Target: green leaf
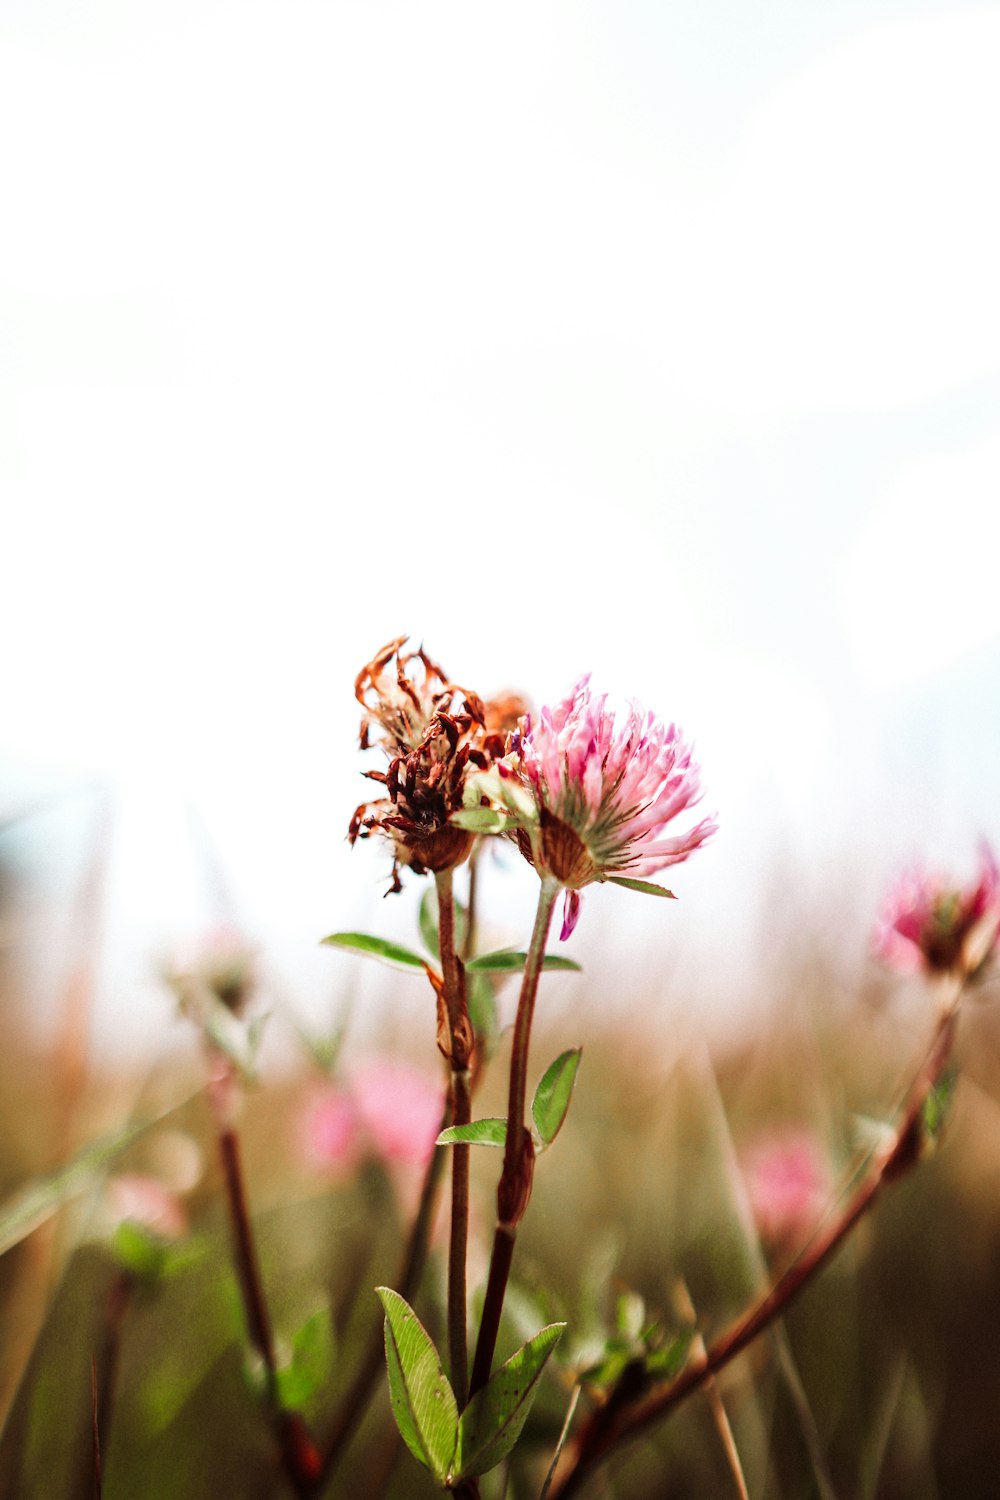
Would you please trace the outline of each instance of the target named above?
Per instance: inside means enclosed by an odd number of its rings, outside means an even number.
[[[619,1294],[616,1303],[616,1325],[619,1333],[623,1338],[633,1341],[639,1340],[645,1321],[646,1312],[644,1299],[636,1292],[628,1290]]]
[[[480,973],[509,973],[523,971],[528,956],[524,951],[500,950],[495,952],[479,956],[468,961],[466,965],[467,972]],[[580,972],[581,965],[570,959],[559,955],[545,954],[542,964],[543,969]]]
[[[933,1151],[939,1144],[951,1111],[958,1078],[958,1070],[953,1067],[945,1070],[931,1089],[922,1107],[923,1147],[928,1153]]]
[[[334,1341],[331,1315],[328,1308],[322,1308],[307,1319],[294,1335],[290,1363],[278,1371],[277,1382],[279,1400],[286,1409],[301,1410],[331,1375],[334,1362]]]
[[[488,1056],[499,1029],[496,997],[492,983],[486,975],[481,973],[474,973],[468,977],[467,990],[469,1013],[478,1043]]]
[[[402,1437],[418,1461],[428,1469],[442,1486],[452,1468],[458,1442],[459,1422],[456,1400],[431,1339],[405,1300],[396,1291],[379,1286],[376,1290],[385,1310],[385,1344],[392,1409]]]
[[[505,1146],[507,1122],[504,1118],[485,1118],[465,1125],[448,1127],[440,1133],[436,1141],[436,1145],[463,1144],[473,1144],[500,1147]]]
[[[518,826],[517,819],[511,815],[488,808],[466,808],[453,814],[450,819],[451,823],[469,832],[480,834],[497,834],[511,831]]]
[[[494,1372],[486,1386],[476,1394],[462,1415],[459,1432],[455,1478],[484,1474],[501,1462],[517,1441],[537,1393],[537,1384],[544,1366],[566,1327],[566,1323],[555,1323],[544,1328],[510,1358],[501,1368]]]
[[[646,1356],[646,1368],[649,1373],[663,1379],[670,1379],[680,1372],[686,1362],[695,1334],[695,1329],[687,1329],[673,1337],[670,1341],[658,1348],[648,1352]]]
[[[199,1090],[178,1103],[144,1120],[126,1127],[86,1147],[68,1163],[48,1175],[36,1179],[15,1192],[0,1209],[0,1256],[12,1248],[57,1211],[62,1204],[80,1193],[142,1134],[188,1102]]]
[[[150,1285],[155,1284],[162,1275],[167,1261],[168,1249],[166,1242],[144,1226],[132,1220],[125,1220],[116,1227],[112,1243],[113,1252],[123,1267],[138,1280]]]
[[[536,1089],[531,1108],[534,1124],[544,1148],[551,1144],[563,1124],[569,1105],[582,1053],[581,1047],[564,1051],[546,1070]]]
[[[622,887],[643,893],[671,899],[677,899],[673,892],[654,883],[636,879],[623,877],[607,876],[607,881]]]
[[[426,961],[418,954],[397,943],[368,934],[356,932],[341,932],[332,934],[322,939],[322,944],[340,947],[368,955],[397,967],[424,970]]]
[[[425,888],[418,910],[418,927],[422,941],[426,949],[437,960],[440,956],[436,888],[432,883]]]
[[[440,957],[439,932],[439,915],[436,886],[432,882],[426,886],[418,910],[418,927],[422,941],[428,952],[438,961]],[[454,904],[455,942],[459,953],[463,952],[468,926],[467,909],[455,899]]]

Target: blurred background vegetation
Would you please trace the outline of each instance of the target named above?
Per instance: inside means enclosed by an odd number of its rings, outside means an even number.
[[[761,942],[759,967],[772,992],[743,1027],[704,1025],[718,1007],[690,962],[660,975],[648,964],[617,974],[606,1004],[591,973],[544,977],[532,1072],[569,1045],[585,1051],[568,1125],[539,1168],[515,1266],[517,1287],[500,1341],[504,1356],[543,1322],[565,1316],[570,1327],[506,1479],[510,1496],[536,1496],[566,1410],[574,1375],[639,1317],[680,1328],[682,1284],[709,1343],[788,1261],[846,1184],[852,1166],[917,1066],[933,1023],[932,996],[840,945],[818,909],[814,923]],[[105,1496],[279,1496],[287,1492],[259,1406],[260,1374],[247,1352],[195,1030],[178,1019],[165,1029],[160,1060],[92,1055],[86,1037],[100,929],[100,888],[84,860],[63,904],[15,858],[12,823],[3,842],[0,1091],[0,1186],[7,1209],[29,1183],[111,1131],[163,1115],[0,1258],[0,1493],[29,1500],[71,1500],[92,1494],[90,1359],[117,1349],[110,1439],[102,1459]],[[778,1339],[765,1335],[718,1380],[751,1496],[796,1500],[831,1494],[877,1500],[996,1496],[1000,1461],[1000,1344],[1000,1031],[995,980],[964,1013],[958,1044],[960,1079],[940,1149],[882,1195],[843,1251],[791,1307]],[[259,1080],[248,1087],[240,1124],[252,1207],[281,1359],[299,1345],[297,1398],[320,1433],[335,1411],[379,1316],[373,1286],[393,1282],[422,1167],[369,1136],[355,1149],[307,1146],[310,1115],[376,1056],[390,1057],[433,1089],[441,1085],[429,988],[403,975],[413,999],[352,1030],[352,959],[332,953],[327,1043],[343,1028],[335,1084],[296,1026],[294,1000],[268,977],[265,953],[258,1010],[272,1010]],[[699,1392],[649,1437],[620,1452],[590,1486],[594,1496],[715,1496],[737,1492],[706,1397]],[[397,1441],[383,1382],[330,1480],[330,1495],[420,1496],[430,1485]],[[484,1280],[498,1157],[475,1152],[471,1285]],[[183,1223],[157,1221],[168,1238],[134,1241],[122,1226],[135,1182],[160,1184]],[[439,1228],[416,1305],[431,1330],[440,1333],[443,1262]],[[503,1113],[506,1046],[502,1036],[475,1113]],[[42,956],[53,1025],[40,1028],[30,1011]],[[115,1301],[124,1263],[143,1272],[125,1305]],[[499,991],[500,1021],[512,1018],[514,985]],[[597,904],[586,914],[597,930],[611,919]],[[486,1499],[500,1495],[500,1475],[483,1480]]]

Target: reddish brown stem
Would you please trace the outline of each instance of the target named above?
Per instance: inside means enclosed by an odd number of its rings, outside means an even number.
[[[954,1035],[958,996],[941,1013],[923,1066],[906,1095],[891,1140],[874,1154],[845,1208],[826,1228],[822,1229],[771,1289],[705,1351],[704,1356],[691,1362],[672,1382],[648,1395],[617,1404],[613,1390],[606,1406],[597,1411],[579,1436],[565,1466],[563,1478],[551,1490],[551,1500],[569,1500],[580,1492],[588,1477],[613,1448],[667,1416],[688,1396],[705,1385],[783,1313],[790,1302],[826,1265],[872,1205],[883,1184],[899,1176],[915,1163],[920,1144],[922,1112],[929,1095],[948,1064]]]
[[[533,932],[523,975],[514,1032],[511,1057],[504,1162],[497,1192],[497,1221],[488,1282],[469,1392],[473,1396],[489,1381],[517,1231],[530,1194],[534,1158],[531,1137],[524,1126],[529,1048],[535,1001],[558,885],[547,877],[542,880]]]
[[[296,1494],[304,1500],[314,1494],[322,1469],[320,1456],[300,1414],[283,1409],[278,1398],[277,1372],[272,1329],[255,1244],[243,1176],[238,1139],[232,1121],[236,1084],[231,1063],[213,1049],[210,1055],[209,1099],[215,1123],[229,1214],[234,1257],[249,1337],[264,1365],[270,1423],[280,1451],[285,1472]]]
[[[326,1438],[322,1480],[327,1479],[368,1404],[385,1361],[382,1320],[374,1326],[372,1336],[348,1391]],[[435,1149],[425,1172],[418,1208],[394,1286],[407,1301],[412,1302],[422,1274],[447,1151],[444,1147]],[[442,1130],[451,1123],[450,1099],[445,1105],[441,1122]]]
[[[450,869],[436,874],[438,905],[439,941],[449,1033],[448,1045],[451,1070],[451,1101],[453,1122],[457,1127],[471,1121],[471,1091],[469,1065],[472,1048],[472,1032],[468,1014],[464,967],[457,951],[456,940],[452,873]],[[452,1183],[448,1281],[448,1336],[451,1382],[460,1410],[465,1406],[468,1372],[466,1274],[469,1206],[470,1149],[467,1144],[451,1146]]]

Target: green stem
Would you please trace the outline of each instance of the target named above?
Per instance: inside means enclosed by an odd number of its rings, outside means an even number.
[[[779,1317],[790,1302],[830,1260],[874,1202],[882,1186],[904,1174],[918,1159],[924,1105],[948,1064],[953,1043],[960,992],[942,1010],[923,1064],[905,1096],[892,1137],[870,1160],[850,1199],[835,1219],[815,1236],[799,1257],[756,1304],[665,1387],[631,1401],[615,1404],[613,1390],[606,1405],[598,1410],[581,1433],[564,1476],[552,1491],[552,1500],[568,1500],[579,1493],[590,1474],[612,1448],[665,1417],[688,1396],[705,1385]]]
[[[560,885],[547,875],[541,883],[535,922],[522,980],[511,1054],[507,1123],[503,1167],[497,1191],[498,1214],[488,1283],[469,1393],[473,1395],[489,1381],[518,1226],[530,1196],[533,1167],[533,1146],[524,1124],[529,1047],[536,995],[554,906]]]
[[[472,1047],[472,1033],[468,1015],[464,966],[457,952],[452,870],[436,872],[439,927],[439,944],[444,985],[444,995],[449,1027],[449,1058],[451,1069],[452,1118],[455,1125],[465,1125],[471,1121],[471,1089],[469,1064]],[[468,1145],[452,1146],[452,1179],[448,1285],[448,1337],[452,1387],[460,1410],[465,1406],[468,1368],[466,1276],[469,1206],[470,1149]]]

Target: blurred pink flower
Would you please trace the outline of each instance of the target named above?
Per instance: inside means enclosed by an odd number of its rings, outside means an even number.
[[[444,1092],[442,1083],[404,1064],[378,1059],[362,1067],[354,1075],[353,1088],[358,1110],[376,1151],[385,1161],[424,1165],[430,1158],[441,1126]]]
[[[332,1086],[315,1096],[307,1105],[302,1122],[302,1139],[306,1157],[313,1165],[348,1173],[358,1164],[362,1150],[362,1127],[354,1097],[343,1090]]]
[[[762,1137],[742,1155],[741,1162],[752,1214],[762,1241],[771,1248],[794,1248],[803,1243],[816,1226],[827,1203],[831,1187],[829,1165],[814,1136],[805,1130],[787,1129]]]
[[[954,973],[970,976],[981,969],[996,946],[1000,921],[1000,869],[990,848],[985,843],[981,846],[978,879],[959,890],[938,875],[916,870],[904,874],[890,892],[874,936],[874,945],[879,957],[902,971],[924,970],[937,973]]]
[[[346,1088],[331,1087],[316,1096],[307,1107],[303,1121],[303,1136],[306,1155],[314,1164],[347,1172],[354,1169],[366,1151],[389,1163],[424,1165],[432,1154],[441,1123],[444,1094],[443,1084],[402,1063],[376,1059],[357,1069]]]
[[[517,768],[538,799],[539,814],[537,835],[520,839],[522,849],[539,869],[554,875],[566,889],[561,938],[566,938],[575,927],[580,905],[579,889],[592,882],[620,878],[645,878],[688,857],[717,830],[714,818],[706,818],[681,835],[666,836],[667,825],[700,800],[699,775],[690,747],[673,724],[666,726],[634,703],[620,723],[606,707],[606,696],[592,694],[587,675],[580,678],[568,698],[554,707],[543,707],[536,721],[526,714],[512,742]]]
[[[108,1208],[114,1223],[128,1222],[140,1225],[163,1239],[179,1239],[187,1232],[187,1218],[177,1195],[155,1177],[136,1173],[124,1173],[109,1179],[106,1191]]]

